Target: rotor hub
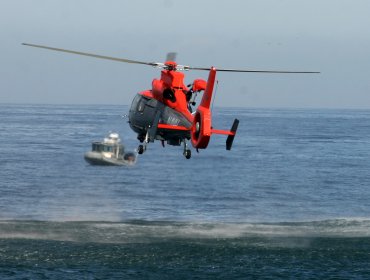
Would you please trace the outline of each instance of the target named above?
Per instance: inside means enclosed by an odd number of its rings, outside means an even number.
[[[164,63],[166,70],[172,71],[176,71],[177,69],[177,63],[173,61],[167,61]]]

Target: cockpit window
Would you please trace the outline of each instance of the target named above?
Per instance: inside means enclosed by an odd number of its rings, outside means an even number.
[[[145,103],[144,104],[143,100],[140,100],[139,104],[138,102],[137,111],[139,112],[143,112],[144,111]]]
[[[147,99],[139,94],[137,94],[132,103],[130,111],[131,110],[135,110],[135,112],[139,112],[142,113],[144,111],[146,102],[147,102]]]

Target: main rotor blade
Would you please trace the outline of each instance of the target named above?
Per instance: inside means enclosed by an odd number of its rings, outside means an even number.
[[[216,71],[227,72],[238,72],[257,73],[279,73],[298,74],[306,74],[319,73],[321,72],[311,71],[289,71],[263,70],[248,70],[230,69],[220,69],[216,68]],[[211,70],[211,68],[193,67],[188,66],[187,70],[202,70],[207,71]]]
[[[22,43],[22,45],[51,50],[79,55],[92,57],[96,58],[116,61],[121,62],[136,64],[148,65],[150,66],[163,68],[165,65],[162,63],[150,62],[146,62],[121,58],[112,57],[82,52],[64,49],[45,46],[26,43]],[[215,70],[225,72],[238,72],[261,73],[300,73],[304,74],[319,73],[321,72],[305,71],[286,71],[264,70],[249,70],[229,69],[225,69],[221,68]],[[210,71],[212,68],[197,67],[183,66],[182,65],[183,69],[180,68],[178,64],[178,70],[197,70]]]
[[[45,49],[62,52],[68,53],[85,56],[93,57],[101,59],[111,60],[116,61],[128,63],[139,64],[154,66],[156,66],[159,64],[152,62],[145,62],[120,58],[113,57],[100,55],[82,52],[58,48],[51,47],[39,45],[24,43],[22,43],[22,45]]]

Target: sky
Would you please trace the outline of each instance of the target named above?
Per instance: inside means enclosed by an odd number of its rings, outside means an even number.
[[[320,71],[322,74],[283,74],[217,73],[218,86],[214,106],[269,108],[333,108],[370,109],[370,1],[366,0],[234,0],[226,1],[196,0],[130,0],[0,0],[0,103],[83,104],[108,104],[129,105],[136,93],[151,87],[151,80],[160,76],[160,70],[142,65],[136,65],[79,56],[23,46],[24,42],[149,62],[164,62],[167,52],[177,52],[177,63],[198,67],[303,71]],[[208,73],[204,71],[185,71],[185,85],[197,78],[207,79]]]

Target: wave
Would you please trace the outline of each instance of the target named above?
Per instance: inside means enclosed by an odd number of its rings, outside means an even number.
[[[370,219],[336,219],[330,220],[303,222],[269,223],[203,223],[181,222],[155,221],[146,221],[140,220],[121,222],[85,221],[80,221],[76,222],[72,221],[65,222],[43,221],[6,220],[0,221],[0,239],[20,239],[61,241],[107,243],[139,243],[160,241],[172,239],[209,240],[254,238],[291,238],[340,237],[344,238],[353,237],[370,237]]]

